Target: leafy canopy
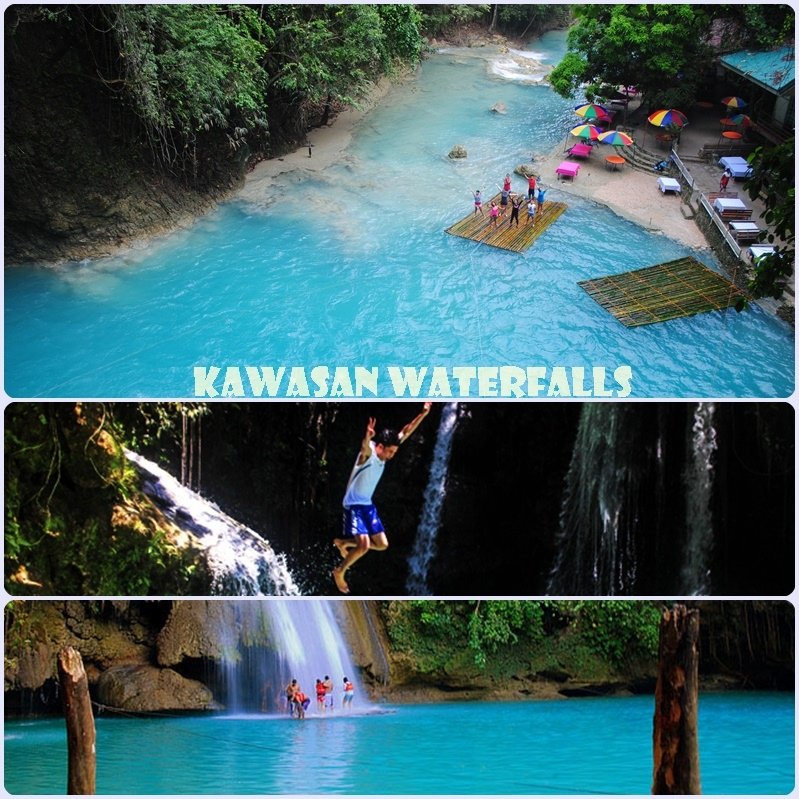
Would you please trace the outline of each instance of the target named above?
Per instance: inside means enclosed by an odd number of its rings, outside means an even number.
[[[764,256],[756,262],[754,276],[749,285],[750,294],[755,298],[766,297],[780,298],[784,291],[787,280],[793,274],[795,257],[795,138],[791,137],[780,145],[768,148],[758,147],[749,158],[753,168],[753,175],[744,185],[751,198],[762,197],[766,208],[763,220],[770,226],[766,240],[775,246],[775,252]]]
[[[200,5],[199,6],[159,5],[101,6],[119,50],[120,70],[123,76],[126,99],[153,138],[165,143],[178,139],[190,143],[197,133],[215,127],[227,130],[236,120],[249,127],[264,126],[266,75],[260,63],[271,34],[254,10],[245,6]]]
[[[709,19],[703,8],[684,4],[620,5],[591,5],[574,6],[573,11],[577,21],[568,33],[568,53],[552,72],[550,78],[553,88],[564,97],[572,97],[582,84],[589,84],[586,93],[590,99],[604,91],[603,86],[636,85],[642,93],[655,102],[670,106],[682,106],[694,96],[700,68],[707,61],[708,52],[702,41],[702,35],[707,29]]]

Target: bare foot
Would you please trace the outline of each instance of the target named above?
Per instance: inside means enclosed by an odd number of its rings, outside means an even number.
[[[349,588],[345,580],[342,572],[335,568],[332,572],[332,576],[339,591],[344,594],[349,594],[350,592]]]

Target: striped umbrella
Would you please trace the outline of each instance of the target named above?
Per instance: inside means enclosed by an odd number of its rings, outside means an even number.
[[[721,100],[721,103],[729,108],[742,108],[747,106],[747,102],[741,98],[736,96],[729,96]]]
[[[595,140],[601,137],[601,132],[599,128],[590,124],[582,124],[570,130],[570,134],[577,137],[589,140]]]
[[[604,107],[600,105],[592,103],[588,103],[575,107],[574,111],[577,115],[587,119],[609,119],[610,117],[609,111]]]
[[[733,116],[728,118],[727,121],[731,124],[736,126],[740,125],[746,127],[752,125],[752,120],[748,115],[744,114],[737,114]]]
[[[599,135],[598,140],[605,144],[609,144],[613,146],[628,146],[634,143],[632,138],[626,133],[616,130],[610,130]]]
[[[648,121],[655,126],[664,127],[674,126],[678,127],[682,127],[687,124],[688,120],[686,116],[681,111],[674,109],[663,109],[655,112],[648,117]]]

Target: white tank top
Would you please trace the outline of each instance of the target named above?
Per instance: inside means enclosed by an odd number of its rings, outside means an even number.
[[[371,454],[364,464],[358,465],[359,454],[350,476],[343,502],[344,508],[356,505],[367,505],[372,504],[372,496],[383,473],[385,462],[376,455],[374,442],[370,442]]]

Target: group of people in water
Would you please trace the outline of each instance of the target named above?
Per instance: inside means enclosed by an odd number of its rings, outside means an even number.
[[[289,715],[298,719],[304,719],[311,701],[310,697],[304,692],[295,677],[286,687],[285,694]],[[328,674],[324,680],[317,678],[315,688],[317,707],[319,713],[333,712],[334,704],[334,685]],[[342,710],[346,712],[351,709],[354,692],[354,685],[348,678],[344,676],[341,699]]]
[[[510,174],[506,173],[500,193],[499,205],[496,200],[492,200],[489,210],[489,224],[493,227],[498,227],[509,206],[511,213],[507,224],[511,226],[515,223],[518,228],[520,224],[519,214],[521,209],[526,203],[526,220],[525,225],[535,224],[536,214],[542,210],[545,201],[546,187],[538,183],[538,178],[533,174],[527,175],[528,185],[527,195],[512,192],[512,183]],[[482,191],[478,189],[473,192],[474,214],[484,215]]]

